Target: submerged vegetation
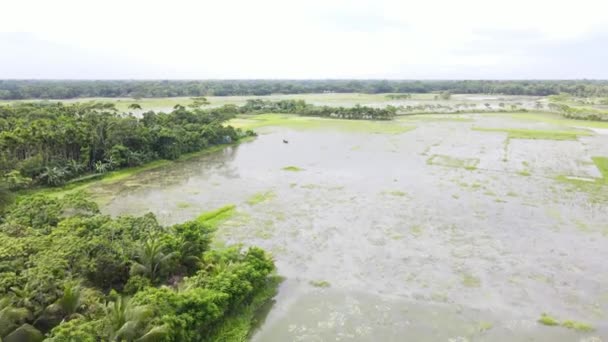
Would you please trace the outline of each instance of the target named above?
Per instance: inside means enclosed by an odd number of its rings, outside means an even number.
[[[41,341],[45,335],[51,341],[243,341],[250,329],[255,311],[273,295],[278,279],[273,277],[274,263],[262,249],[234,246],[219,250],[210,248],[212,233],[219,220],[226,218],[235,209],[231,205],[203,215],[194,220],[167,227],[160,226],[153,215],[113,218],[100,214],[96,204],[90,202],[80,193],[61,200],[38,196],[22,199],[7,212],[4,223],[0,227],[0,338],[5,341]],[[242,338],[232,339],[236,334]]]
[[[531,139],[554,140],[575,140],[582,136],[587,136],[592,134],[590,132],[578,131],[564,131],[542,130],[520,129],[496,128],[486,128],[474,127],[473,130],[485,132],[502,132],[507,133],[509,139]]]
[[[303,171],[305,170],[301,168],[296,166],[285,166],[287,167],[283,167],[282,170],[287,171],[296,172]]]
[[[463,168],[467,170],[475,170],[479,163],[479,159],[475,158],[458,158],[450,156],[444,155],[433,155],[427,160],[427,164],[432,165],[437,165],[449,167]]]
[[[263,192],[257,193],[250,197],[246,202],[250,205],[255,205],[271,199],[275,197],[275,193],[271,191],[266,191],[268,192]]]
[[[582,332],[591,332],[595,330],[592,326],[586,323],[570,320],[565,320],[561,322],[557,319],[545,313],[544,312],[538,320],[539,323],[544,325],[551,326],[561,326],[570,329]]]

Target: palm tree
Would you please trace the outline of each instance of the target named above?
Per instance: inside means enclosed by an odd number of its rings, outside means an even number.
[[[199,257],[198,249],[196,247],[192,242],[186,241],[181,241],[178,247],[177,247],[179,252],[178,256],[180,264],[186,268],[189,271],[193,270],[197,268],[201,261]]]
[[[154,313],[150,307],[146,306],[135,306],[128,297],[118,297],[116,301],[107,303],[105,308],[107,323],[107,333],[111,341],[125,341],[129,342],[133,341],[144,342],[159,340],[160,338],[168,333],[168,326],[164,325],[160,326],[149,326],[148,321],[153,317]]]
[[[157,279],[159,273],[164,265],[177,254],[174,252],[166,254],[164,252],[165,247],[161,242],[156,239],[148,239],[136,252],[135,260],[132,261],[131,272],[133,274],[139,274],[149,278],[154,283]]]
[[[80,285],[73,283],[69,283],[65,285],[63,293],[61,297],[57,299],[55,303],[50,305],[47,309],[51,312],[60,312],[63,317],[63,320],[69,320],[80,315],[76,312],[82,307],[82,298],[81,289]]]
[[[67,175],[68,175],[68,171],[64,168],[54,167],[46,167],[44,172],[40,174],[40,178],[43,179],[46,184],[53,186],[57,186],[63,184]]]

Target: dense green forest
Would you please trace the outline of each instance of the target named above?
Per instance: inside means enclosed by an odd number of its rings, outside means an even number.
[[[262,249],[236,246],[218,250],[210,249],[212,233],[218,221],[234,209],[230,206],[201,216],[195,220],[167,227],[160,226],[153,215],[113,218],[101,214],[96,204],[87,200],[81,192],[59,200],[37,195],[21,199],[9,210],[0,226],[0,341],[6,342],[69,341],[244,341],[250,329],[256,310],[273,295],[279,279],[273,275],[274,263]]]
[[[65,105],[59,104],[26,103],[0,107],[0,172],[6,185],[13,190],[27,187],[33,183],[55,186],[64,184],[68,180],[93,172],[101,174],[117,168],[140,165],[156,159],[175,159],[186,153],[198,151],[210,146],[235,141],[252,132],[244,132],[222,124],[236,113],[234,107],[207,110],[187,109],[179,105],[170,113],[148,112],[139,117],[126,113],[118,113],[112,105],[94,103]]]
[[[127,81],[123,80],[105,81],[81,80],[0,80],[0,99],[8,100],[17,99],[65,99],[89,97],[127,97],[138,98],[153,97],[255,95],[318,93],[330,92],[343,93],[424,93],[448,91],[452,93],[470,94],[475,93],[517,95],[534,95],[543,96],[564,93],[582,97],[599,96],[608,96],[608,81],[604,80],[435,80],[292,80],[174,80]]]

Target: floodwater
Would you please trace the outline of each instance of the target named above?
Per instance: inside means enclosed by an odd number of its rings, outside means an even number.
[[[225,242],[261,246],[274,254],[279,273],[286,278],[270,310],[251,339],[255,341],[599,341],[608,339],[608,189],[597,183],[597,191],[587,191],[556,179],[560,175],[593,180],[602,176],[591,160],[591,156],[608,156],[608,135],[597,133],[569,141],[507,139],[507,133],[475,131],[473,127],[549,129],[566,129],[541,122],[515,120],[506,116],[468,115],[453,119],[437,116],[430,120],[404,120],[385,123],[417,126],[414,130],[399,134],[371,134],[346,130],[262,128],[258,139],[207,156],[138,175],[113,185],[99,185],[92,189],[101,197],[112,196],[102,210],[113,215],[152,212],[165,224],[178,223],[227,204],[236,204],[238,213],[219,228],[217,238]],[[558,326],[545,326],[536,322],[544,312],[560,320],[575,320],[593,325],[595,332],[582,332]],[[295,172],[283,170],[288,165],[303,169]],[[263,193],[262,201],[252,201],[252,196]]]

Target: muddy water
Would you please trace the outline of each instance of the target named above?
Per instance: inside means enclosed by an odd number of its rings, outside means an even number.
[[[222,226],[217,237],[228,243],[241,242],[271,250],[280,274],[286,277],[271,309],[254,335],[253,341],[401,341],[405,340],[482,341],[577,341],[597,337],[608,338],[607,312],[608,308],[608,221],[606,192],[592,195],[554,179],[559,174],[593,179],[601,176],[589,157],[608,154],[608,136],[599,134],[572,141],[529,140],[506,140],[506,133],[473,131],[471,127],[506,127],[558,129],[547,124],[515,121],[505,117],[469,116],[460,121],[442,120],[407,121],[417,129],[401,134],[372,134],[334,130],[294,130],[277,127],[263,127],[257,140],[194,160],[143,174],[113,185],[93,188],[101,196],[113,194],[104,211],[115,215],[153,212],[167,225],[192,218],[204,211],[234,203],[239,212]],[[596,330],[590,334],[536,323],[543,311],[561,320],[576,320],[592,324]],[[271,194],[264,202],[256,203],[247,200],[262,192]],[[287,165],[304,169],[298,172],[282,170]]]

